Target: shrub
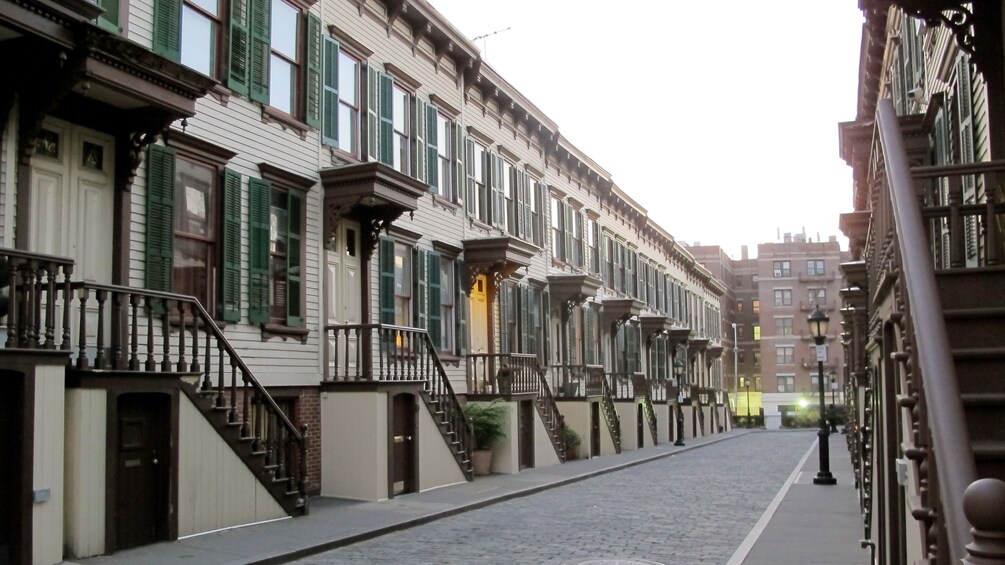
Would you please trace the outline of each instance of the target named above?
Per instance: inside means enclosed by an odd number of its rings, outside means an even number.
[[[489,403],[474,402],[465,404],[463,408],[464,413],[473,428],[475,445],[475,449],[482,450],[490,450],[495,442],[506,437],[505,425],[508,408],[495,400]]]

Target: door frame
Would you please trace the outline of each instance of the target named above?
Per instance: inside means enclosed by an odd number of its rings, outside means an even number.
[[[179,416],[179,388],[152,384],[148,387],[109,387],[107,391],[107,412],[106,427],[108,431],[106,443],[106,485],[105,510],[105,547],[110,554],[118,550],[116,525],[117,511],[116,507],[118,482],[119,413],[118,406],[119,397],[128,394],[162,394],[168,396],[168,415],[170,435],[167,453],[169,458],[166,503],[164,522],[166,541],[176,540],[178,536],[177,514],[178,496]]]
[[[388,392],[387,435],[388,456],[387,477],[388,499],[392,499],[398,496],[420,492],[420,440],[418,416],[420,398],[418,389],[396,392]],[[407,489],[397,495],[394,491],[395,475],[395,455],[394,451],[395,423],[395,409],[396,399],[404,395],[412,396],[412,421],[413,425],[412,438],[411,478],[414,483],[412,491]]]

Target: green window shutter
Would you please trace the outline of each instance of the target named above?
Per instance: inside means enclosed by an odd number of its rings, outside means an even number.
[[[153,18],[153,43],[152,47],[154,52],[176,62],[180,59],[182,0],[155,0]]]
[[[530,348],[531,340],[530,336],[533,332],[530,321],[530,302],[531,288],[528,286],[520,286],[519,291],[520,304],[518,308],[520,319],[518,334],[520,343],[520,353],[527,353],[531,352]]]
[[[302,327],[304,323],[303,300],[303,275],[302,247],[303,229],[303,198],[299,193],[289,192],[288,204],[287,261],[287,283],[286,287],[287,321],[287,327]]]
[[[438,112],[436,107],[428,104],[425,111],[425,126],[426,146],[425,150],[426,170],[426,178],[429,185],[435,188],[434,192],[442,194],[439,172],[438,134],[437,125]]]
[[[585,363],[590,364],[595,363],[595,343],[593,339],[595,335],[594,324],[594,314],[592,308],[585,304],[583,307],[584,333],[584,343]]]
[[[339,107],[338,76],[339,42],[325,34],[323,40],[323,87],[322,100],[323,104],[322,113],[321,138],[323,145],[338,146],[338,115]]]
[[[121,31],[119,24],[119,0],[98,0],[97,5],[105,10],[97,19],[97,24],[102,28],[113,33],[119,34]],[[157,36],[156,27],[157,23],[156,18],[154,22],[155,28],[154,36]],[[180,25],[174,29],[180,31]],[[180,0],[178,6],[180,11]],[[156,13],[156,5],[155,7],[155,15]]]
[[[532,213],[532,183],[529,175],[525,170],[519,173],[518,191],[520,196],[521,205],[520,214],[520,237],[527,241],[533,242]]]
[[[573,238],[573,210],[568,201],[562,201],[563,217],[564,249],[562,259],[567,263],[571,264],[574,257],[574,245],[575,241]]]
[[[412,104],[411,121],[412,142],[415,144],[410,152],[411,158],[410,169],[417,180],[426,182],[427,177],[425,153],[426,139],[427,134],[425,117],[428,104],[416,95],[411,95]]]
[[[305,120],[308,126],[321,130],[322,96],[322,28],[321,19],[312,13],[308,13],[307,18],[305,102]]]
[[[491,186],[493,174],[493,155],[487,150],[482,152],[482,187],[479,195],[478,218],[484,222],[489,223],[491,220],[492,196]]]
[[[611,259],[607,248],[608,242],[608,238],[602,231],[600,236],[601,272],[602,270],[601,276],[604,286],[611,288],[610,271],[609,263]]]
[[[432,342],[438,351],[442,349],[442,335],[441,326],[442,322],[441,311],[441,258],[439,254],[435,252],[428,252],[428,322],[427,329]]]
[[[420,249],[413,249],[413,291],[412,295],[413,301],[413,320],[416,327],[427,329],[428,317],[428,307],[426,303],[428,291],[428,270],[427,251]]]
[[[379,151],[379,160],[389,166],[393,164],[393,139],[394,135],[393,124],[393,81],[390,76],[384,73],[378,72],[379,108],[379,133],[378,137]]]
[[[512,308],[514,307],[512,295],[513,285],[508,282],[504,282],[499,288],[499,305],[500,319],[499,323],[500,333],[500,352],[505,353],[509,353],[513,352],[511,346],[511,338],[510,325],[513,318]]]
[[[527,353],[536,354],[540,357],[539,342],[539,336],[541,319],[540,304],[540,290],[535,288],[528,287],[527,292],[528,300],[525,308],[528,312],[529,316],[529,325],[526,331],[527,337]]]
[[[372,161],[377,161],[379,157],[379,127],[380,123],[379,119],[380,103],[379,74],[377,70],[368,65],[367,70],[367,127],[366,131],[367,137],[367,160]]]
[[[457,290],[455,298],[456,337],[457,349],[457,353],[462,356],[467,354],[468,335],[467,334],[467,319],[469,307],[469,300],[465,283],[465,263],[458,259],[455,263],[455,287]]]
[[[502,176],[503,166],[503,161],[501,156],[494,154],[490,154],[491,172],[490,178],[491,182],[491,224],[502,229],[506,229],[505,216],[505,211],[506,201],[503,186],[504,185]]]
[[[472,140],[465,138],[465,169],[466,173],[465,180],[465,191],[466,211],[468,215],[474,216],[477,212],[475,205],[476,201],[475,189],[476,185],[475,172],[475,162],[474,164],[475,154],[474,143]]]
[[[222,320],[239,323],[241,316],[240,310],[241,242],[241,174],[225,168],[223,178],[223,223],[221,249],[222,263]]]
[[[394,287],[395,282],[394,255],[394,240],[382,236],[379,243],[379,324],[393,324],[395,320]]]
[[[148,151],[147,176],[146,261],[146,287],[151,290],[171,291],[173,278],[174,232],[175,155],[175,151],[171,148],[152,144]]]
[[[228,76],[227,83],[229,88],[236,93],[244,95],[249,94],[249,18],[249,0],[231,0],[230,10],[229,35],[230,50]]]
[[[269,322],[270,262],[270,208],[271,184],[264,179],[250,178],[248,182],[249,208],[249,279],[248,283],[249,305],[249,323],[262,324]]]
[[[271,50],[270,43],[270,28],[271,6],[270,0],[248,0],[250,4],[250,32],[249,55],[249,96],[252,100],[265,104],[269,104],[269,63]]]

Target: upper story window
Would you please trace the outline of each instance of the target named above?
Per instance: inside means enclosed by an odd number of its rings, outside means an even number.
[[[788,277],[791,276],[791,265],[790,261],[773,261],[773,277],[776,278]]]
[[[754,324],[752,330],[752,337],[754,341],[759,341],[761,338],[761,329],[759,324]]]
[[[791,306],[792,302],[792,289],[774,289],[774,304],[776,307],[787,306]]]
[[[216,78],[219,74],[217,70],[221,24],[220,19],[220,0],[185,0],[182,4],[181,29],[180,63],[209,77]]]
[[[326,35],[324,39],[323,72],[323,102],[321,136],[322,142],[354,157],[359,157],[360,115],[360,60],[343,50],[336,39]]]
[[[269,105],[290,115],[296,115],[298,90],[297,85],[301,61],[298,47],[299,11],[291,5],[282,0],[271,0],[269,75]]]
[[[736,312],[741,314],[744,310],[744,303],[742,300],[738,300],[737,302],[736,300]]]
[[[488,167],[486,163],[488,153],[483,145],[473,140],[469,136],[466,145],[466,158],[465,169],[467,173],[466,202],[468,214],[476,217],[487,224],[490,219],[491,200],[486,182]]]
[[[586,220],[586,232],[588,255],[588,264],[589,272],[594,273],[600,273],[600,267],[599,232],[599,225],[595,219],[588,217]]]
[[[752,313],[757,314],[761,313],[760,312],[760,304],[759,299],[753,299],[752,302]]]
[[[519,181],[516,177],[517,170],[512,163],[505,159],[499,157],[498,162],[499,179],[497,183],[504,204],[501,210],[501,217],[496,219],[495,223],[507,230],[511,235],[518,235],[522,223],[521,219],[522,213],[520,206],[521,199],[518,190]]]
[[[785,364],[794,364],[794,347],[790,346],[781,346],[776,348],[776,364],[782,365]]]
[[[793,329],[793,318],[789,317],[785,317],[781,318],[776,318],[776,330],[778,335],[792,335]]]
[[[810,306],[819,305],[823,306],[826,302],[826,289],[822,288],[818,289],[808,289],[808,302]]]
[[[393,135],[391,143],[392,159],[391,167],[406,174],[410,174],[409,166],[410,162],[410,133],[409,93],[402,89],[396,82],[392,88],[392,113]]]
[[[542,224],[542,215],[541,211],[547,189],[546,185],[533,178],[529,178],[527,183],[532,185],[534,193],[531,198],[530,207],[530,216],[531,220],[530,233],[531,242],[539,246],[543,246],[544,242],[544,238]]]
[[[550,200],[550,213],[552,233],[552,253],[555,258],[561,260],[566,261],[564,227],[565,222],[564,211],[564,202],[556,196],[552,196]]]
[[[825,260],[807,260],[807,276],[823,276],[825,273],[824,269],[825,265]]]
[[[584,267],[584,243],[583,239],[584,231],[584,216],[582,211],[573,209],[570,206],[569,211],[572,220],[570,230],[570,248],[571,263],[578,267]]]
[[[434,109],[435,119],[435,160],[429,164],[429,183],[435,192],[449,201],[455,201],[453,182],[453,162],[452,149],[455,145],[454,132],[451,121],[445,116]],[[428,135],[427,144],[433,138]]]

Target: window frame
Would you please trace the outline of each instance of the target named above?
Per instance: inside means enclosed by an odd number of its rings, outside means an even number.
[[[787,260],[780,260],[776,261],[773,261],[772,270],[773,278],[783,278],[791,276],[791,261]]]

